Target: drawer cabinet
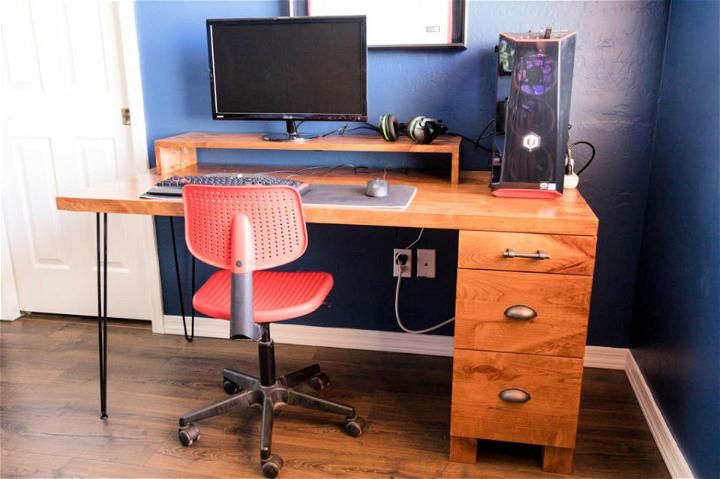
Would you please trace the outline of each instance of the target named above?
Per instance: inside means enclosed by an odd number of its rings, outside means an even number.
[[[456,350],[454,360],[451,435],[570,448],[574,447],[579,407],[583,363],[581,359],[547,357],[519,354],[464,350]],[[503,392],[507,395],[506,400],[500,398]]]
[[[461,231],[459,237],[452,403],[450,457],[452,461],[474,463],[476,459],[477,439],[485,439],[543,445],[543,471],[571,473],[579,411],[583,365],[595,254],[596,237],[589,236],[512,232]]]
[[[457,283],[455,347],[459,348],[509,352],[516,352],[582,358],[584,354],[592,278],[584,276],[458,269]]]
[[[458,266],[464,268],[572,274],[592,275],[595,255],[595,238],[587,236],[559,235],[469,231],[460,231]],[[544,255],[546,259],[527,258],[523,255],[539,255]]]

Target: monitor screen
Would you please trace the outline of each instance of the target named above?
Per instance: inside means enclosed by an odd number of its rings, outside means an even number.
[[[366,17],[299,17],[294,18],[239,19],[233,20],[208,20],[207,25],[213,112],[215,119],[285,119],[367,121],[366,82]]]

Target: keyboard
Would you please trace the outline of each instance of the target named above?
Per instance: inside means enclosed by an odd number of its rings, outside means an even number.
[[[149,198],[160,196],[182,196],[182,190],[184,186],[189,184],[227,186],[242,186],[255,185],[272,186],[277,185],[290,186],[297,189],[301,194],[307,190],[309,185],[299,181],[280,178],[264,175],[251,175],[245,176],[237,174],[210,174],[206,175],[180,176],[174,176],[164,179],[157,183],[142,196]]]

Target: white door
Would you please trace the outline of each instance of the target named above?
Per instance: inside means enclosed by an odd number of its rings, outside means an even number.
[[[145,150],[145,145],[133,145],[132,127],[122,124],[121,109],[128,106],[123,40],[128,45],[126,28],[121,28],[121,6],[114,2],[90,0],[1,0],[0,5],[0,71],[2,94],[2,139],[0,165],[3,205],[20,309],[26,311],[86,315],[96,315],[95,215],[91,213],[59,212],[55,206],[55,195],[78,190],[96,182],[134,173],[146,160],[139,161],[137,151]],[[111,317],[151,319],[160,311],[159,275],[152,222],[149,217],[110,214],[109,219],[108,312]]]

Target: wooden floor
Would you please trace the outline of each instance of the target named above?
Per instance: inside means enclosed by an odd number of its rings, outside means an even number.
[[[178,444],[176,430],[178,415],[222,397],[220,370],[227,366],[255,374],[255,344],[202,338],[189,345],[179,336],[152,335],[147,324],[112,322],[109,329],[109,420],[98,420],[96,323],[87,320],[35,316],[0,325],[1,477],[106,477],[141,478],[180,477],[261,477],[258,465],[259,413],[257,409],[201,422],[202,439],[188,449]],[[286,462],[280,478],[360,477],[435,478],[559,478],[540,471],[540,447],[500,443],[480,442],[477,465],[448,463],[451,358],[299,346],[277,345],[279,374],[318,362],[333,379],[325,396],[354,405],[369,423],[364,435],[356,440],[344,434],[333,417],[287,407],[275,422],[273,448]],[[575,477],[665,479],[668,474],[623,371],[586,369],[574,473]]]

